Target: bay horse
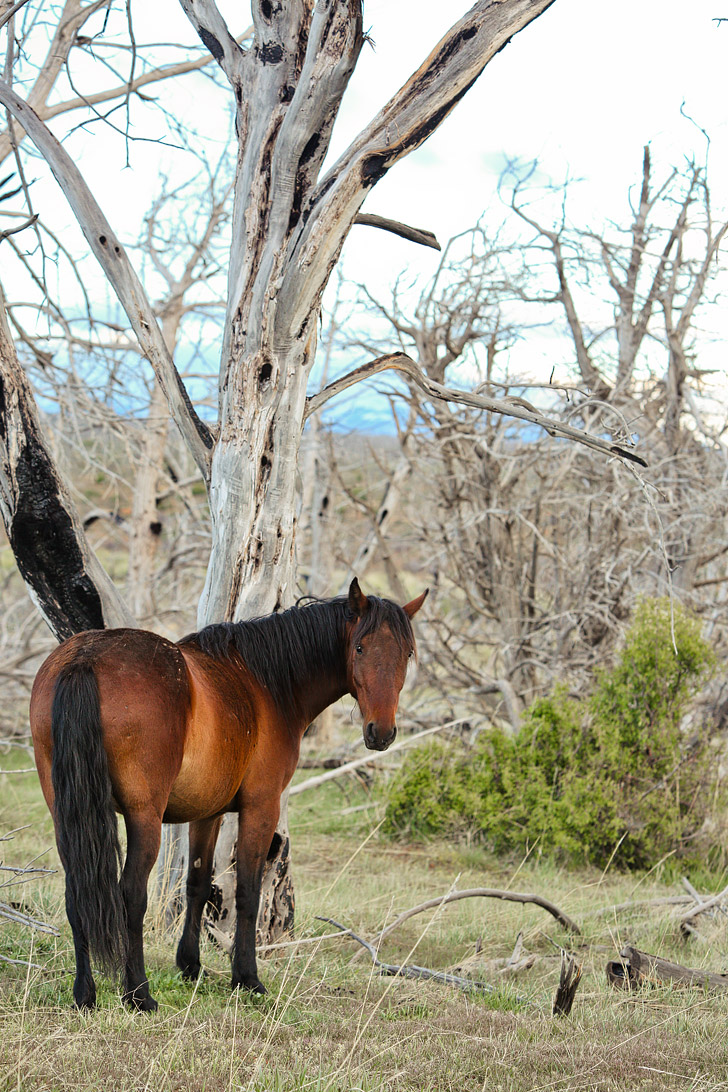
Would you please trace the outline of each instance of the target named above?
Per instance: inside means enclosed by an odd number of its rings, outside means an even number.
[[[199,942],[202,912],[210,894],[214,850],[223,814],[238,811],[236,898],[237,919],[232,960],[232,987],[265,993],[256,969],[255,932],[263,868],[279,820],[280,798],[296,768],[302,734],[312,720],[346,693],[354,695],[362,715],[364,742],[369,749],[385,750],[396,736],[395,716],[408,662],[416,649],[410,620],[422,606],[428,591],[404,606],[363,594],[355,578],[346,596],[311,603],[255,620],[211,625],[175,643],[148,631],[127,629],[89,631],[73,635],[52,652],[38,672],[31,695],[30,720],[40,784],[53,818],[59,854],[66,874],[66,912],[72,929],[76,966],[73,996],[78,1008],[93,1008],[97,996],[89,955],[113,972],[123,971],[123,1000],[135,1010],[156,1010],[144,967],[142,928],[147,904],[147,881],[159,850],[162,823],[189,823],[189,866],[185,923],[175,959],[184,977],[194,980],[200,972]],[[123,868],[116,813],[124,816],[128,849]]]

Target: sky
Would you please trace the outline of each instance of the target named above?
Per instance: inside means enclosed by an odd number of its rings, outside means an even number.
[[[728,117],[723,76],[728,55],[728,24],[716,25],[716,2],[671,0],[556,0],[552,7],[519,34],[493,61],[440,128],[421,149],[400,163],[376,186],[364,208],[430,228],[442,241],[472,225],[487,209],[496,222],[501,214],[495,188],[506,158],[538,159],[543,173],[560,182],[567,176],[584,182],[573,190],[573,212],[597,224],[607,217],[619,218],[627,206],[627,189],[639,179],[644,144],[651,144],[654,165],[680,163],[693,152],[703,157],[706,140],[694,125],[681,116],[681,106],[709,134],[717,204],[728,208]],[[377,51],[365,51],[354,78],[335,139],[335,152],[345,146],[343,127],[361,128],[374,106],[385,100],[417,65],[452,20],[469,9],[468,3],[434,3],[429,0],[373,0],[364,6],[366,22],[371,24]],[[380,259],[388,265],[401,260],[431,268],[437,257],[396,242]],[[347,245],[346,264],[367,263],[360,228]]]
[[[538,159],[542,173],[558,182],[568,178],[581,180],[570,195],[572,217],[597,228],[608,218],[624,218],[629,187],[639,180],[643,144],[651,144],[654,166],[667,168],[696,153],[702,160],[707,147],[701,128],[709,133],[715,210],[728,209],[728,117],[723,78],[728,54],[728,23],[720,26],[721,0],[601,0],[556,0],[550,9],[521,32],[498,54],[445,122],[423,147],[396,165],[374,189],[363,209],[433,230],[442,243],[473,225],[484,212],[495,227],[505,215],[495,190],[506,158]],[[363,21],[375,45],[365,45],[335,127],[329,161],[333,161],[427,55],[447,29],[471,6],[461,0],[366,0]],[[128,167],[123,141],[95,127],[92,137],[79,130],[68,143],[121,238],[135,238],[159,170],[174,174],[177,153],[172,148],[148,142],[132,144]],[[348,278],[365,282],[374,294],[384,299],[399,272],[425,281],[435,270],[438,254],[378,231],[355,226],[343,252],[343,268]],[[197,75],[178,85],[173,106],[182,116],[194,111],[217,150],[233,138],[219,92]],[[195,35],[175,0],[131,0],[138,41],[196,42]],[[248,24],[246,5],[236,0],[219,0],[235,34]],[[64,199],[51,180],[37,189],[64,219]],[[174,134],[157,121],[153,133],[174,144]]]

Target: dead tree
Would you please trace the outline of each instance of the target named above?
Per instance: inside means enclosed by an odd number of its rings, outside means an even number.
[[[700,412],[706,377],[696,364],[695,321],[710,298],[719,271],[717,256],[728,225],[714,223],[705,169],[694,164],[655,185],[647,152],[635,203],[624,231],[613,225],[601,234],[568,223],[564,193],[553,190],[554,221],[538,220],[527,172],[518,176],[507,198],[517,218],[490,241],[482,227],[447,247],[440,268],[416,305],[407,306],[396,294],[386,306],[365,296],[366,307],[381,316],[382,339],[415,357],[422,372],[442,385],[455,369],[466,370],[477,392],[550,400],[552,417],[608,431],[618,440],[636,433],[650,466],[641,482],[586,451],[516,427],[502,416],[432,399],[416,382],[392,396],[401,405],[400,456],[384,489],[369,506],[371,529],[361,559],[403,550],[391,533],[398,506],[409,525],[408,546],[449,605],[437,611],[425,666],[446,700],[443,716],[497,711],[516,728],[524,705],[560,680],[578,688],[613,647],[637,594],[664,594],[672,585],[717,623],[722,606],[713,599],[725,577],[723,540],[725,451],[720,429]],[[553,358],[554,384],[514,372],[509,352],[526,329],[560,320],[565,336]],[[379,347],[369,337],[356,342],[371,353]]]

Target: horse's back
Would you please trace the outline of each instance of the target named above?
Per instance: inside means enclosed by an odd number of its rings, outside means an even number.
[[[85,632],[72,636],[51,653],[38,672],[31,695],[30,720],[39,774],[46,799],[51,800],[50,770],[52,754],[52,709],[57,680],[64,669],[82,660],[92,668],[99,691],[101,730],[115,797],[121,810],[151,807],[156,810],[166,805],[166,798],[182,763],[190,698],[190,686],[183,656],[176,645],[160,636],[144,630],[117,629]]]

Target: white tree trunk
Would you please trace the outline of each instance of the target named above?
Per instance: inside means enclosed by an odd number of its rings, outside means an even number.
[[[313,354],[310,344],[308,361],[301,361],[301,350],[292,352],[293,360],[279,359],[280,378],[271,398],[266,397],[265,384],[259,385],[258,398],[248,396],[242,422],[221,437],[213,459],[210,494],[213,517],[213,548],[198,619],[200,626],[216,620],[251,618],[290,606],[295,598],[295,550],[296,470],[302,433],[307,378]],[[259,941],[270,943],[292,929],[294,905],[287,812],[287,793],[283,796],[280,819],[263,876],[258,925]],[[215,856],[214,881],[222,911],[215,927],[232,939],[235,927],[235,876],[237,817],[233,813],[223,820]]]

